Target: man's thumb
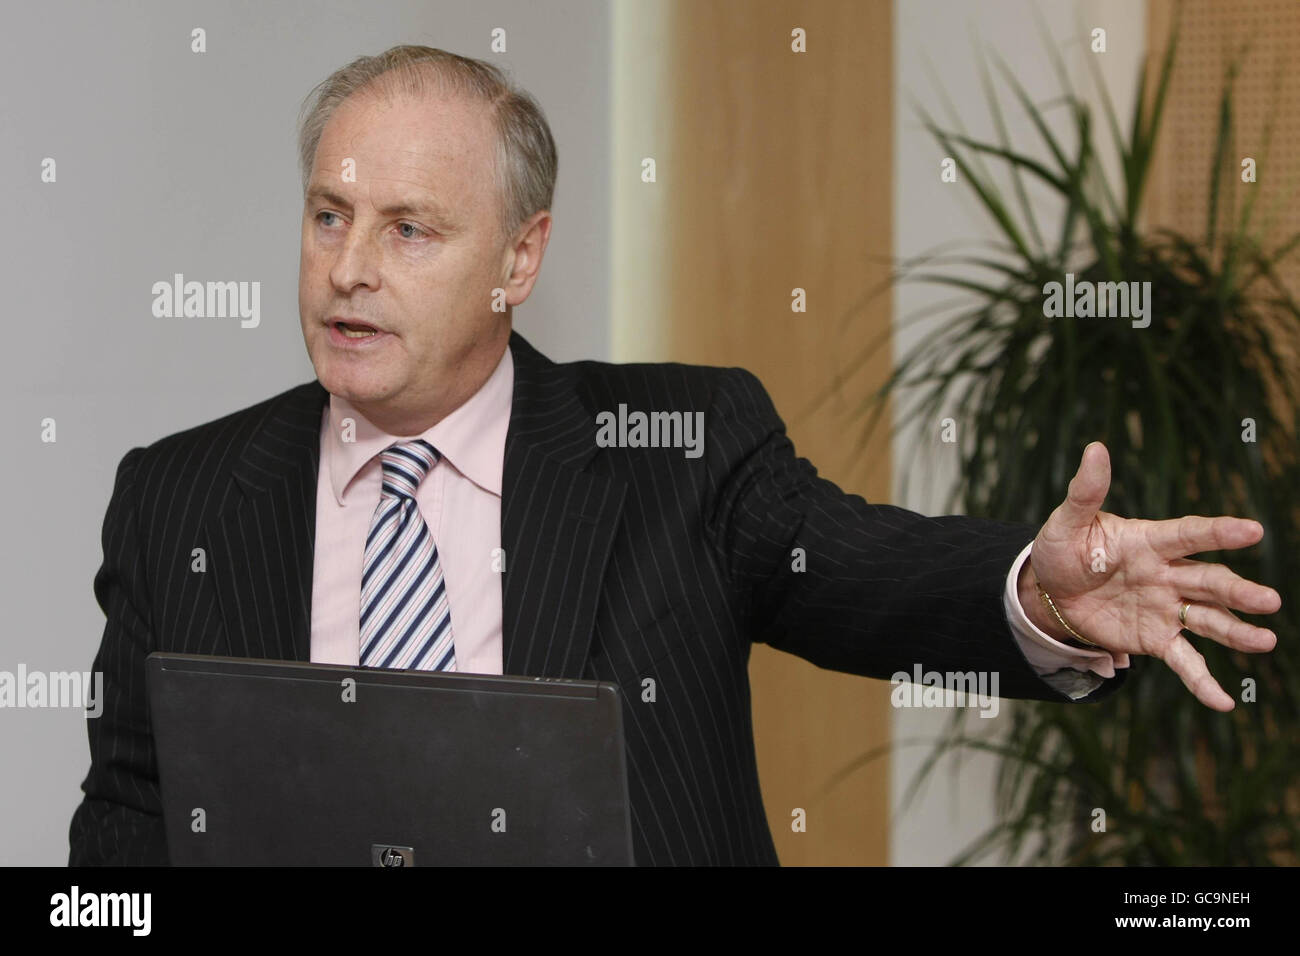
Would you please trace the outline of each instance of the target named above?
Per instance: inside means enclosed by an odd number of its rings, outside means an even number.
[[[1094,441],[1087,445],[1083,452],[1079,469],[1069,485],[1066,499],[1059,508],[1058,518],[1070,528],[1082,528],[1090,526],[1099,511],[1109,489],[1111,474],[1108,451],[1102,443]]]

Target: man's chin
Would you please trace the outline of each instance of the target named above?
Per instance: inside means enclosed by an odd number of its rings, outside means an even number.
[[[359,411],[365,413],[372,410],[381,411],[388,406],[392,396],[386,392],[379,392],[348,390],[342,390],[336,391],[326,386],[327,391],[337,397],[345,400]]]
[[[318,379],[322,385],[330,394],[345,400],[360,410],[370,407],[382,407],[393,398],[397,391],[390,383],[359,380],[351,376],[330,374],[320,375],[318,372]]]

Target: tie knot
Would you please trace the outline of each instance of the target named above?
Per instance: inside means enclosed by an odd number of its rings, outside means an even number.
[[[414,498],[416,490],[428,471],[440,458],[439,452],[423,438],[393,445],[381,452],[383,475],[383,495]]]

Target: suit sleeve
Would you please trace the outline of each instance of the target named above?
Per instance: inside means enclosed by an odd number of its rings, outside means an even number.
[[[135,482],[143,449],[134,448],[125,455],[119,466],[102,533],[103,562],[94,579],[94,593],[107,621],[93,668],[103,675],[103,710],[98,718],[87,718],[91,765],[81,788],[85,796],[71,820],[69,865],[164,865],[168,862],[154,746],[150,726],[144,660],[155,645],[151,628],[151,600],[143,570]]]
[[[998,674],[999,696],[1068,702],[1097,700],[1112,693],[1124,680],[1124,670],[1085,696],[1074,699],[1039,677],[1012,634],[1003,601],[1009,569],[1038,530],[1032,525],[956,516],[929,517],[895,506],[870,504],[821,477],[807,459],[798,457],[769,396],[757,378],[742,368],[725,369],[706,418],[707,493],[703,521],[715,556],[742,605],[751,637],[828,669],[883,679],[916,672],[984,671]]]

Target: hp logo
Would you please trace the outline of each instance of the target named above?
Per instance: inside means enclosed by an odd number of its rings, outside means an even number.
[[[405,867],[414,865],[414,851],[412,847],[376,844],[372,846],[372,865],[383,867]]]

